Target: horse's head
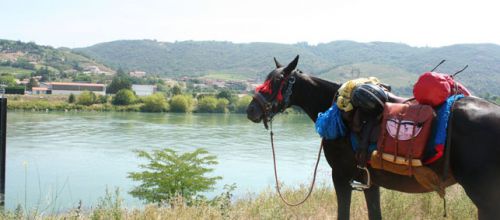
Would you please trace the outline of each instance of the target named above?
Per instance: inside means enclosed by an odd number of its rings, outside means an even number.
[[[253,99],[247,108],[247,118],[256,123],[263,121],[267,129],[267,122],[271,120],[275,114],[283,111],[290,106],[290,98],[292,91],[293,84],[295,83],[295,77],[293,73],[298,63],[299,56],[297,55],[293,61],[289,63],[286,67],[282,65],[275,59],[276,68],[269,73],[264,83],[257,87]]]

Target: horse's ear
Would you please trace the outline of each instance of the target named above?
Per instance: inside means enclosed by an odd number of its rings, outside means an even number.
[[[276,65],[276,68],[280,68],[284,66],[283,65],[279,63],[275,57],[274,56],[274,61]]]
[[[284,72],[285,74],[289,74],[296,68],[298,63],[299,55],[297,55],[293,61],[286,66],[288,67],[285,67]]]

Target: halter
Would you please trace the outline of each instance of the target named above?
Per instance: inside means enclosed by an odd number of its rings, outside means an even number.
[[[295,74],[302,72],[299,70],[295,70],[291,73],[280,82],[280,87],[277,92],[275,92],[270,101],[259,91],[255,93],[253,97],[259,104],[263,112],[263,122],[266,129],[268,129],[268,122],[272,122],[273,117],[277,114],[283,112],[286,108],[290,106],[290,98],[292,94],[292,90],[293,86],[296,81]],[[285,88],[285,92],[283,96],[283,102],[277,99],[278,94],[284,90]]]

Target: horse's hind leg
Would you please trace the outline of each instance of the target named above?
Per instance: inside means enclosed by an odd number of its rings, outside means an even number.
[[[372,220],[377,220],[382,219],[381,213],[380,200],[380,190],[379,186],[375,186],[373,185],[368,189],[364,190],[364,194],[368,209],[369,219]]]

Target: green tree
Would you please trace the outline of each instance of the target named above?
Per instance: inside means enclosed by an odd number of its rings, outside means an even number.
[[[201,98],[198,103],[198,112],[207,113],[211,113],[216,111],[217,105],[217,100],[215,97],[211,96],[206,96],[202,98]]]
[[[237,102],[237,97],[229,90],[225,89],[221,91],[217,94],[216,98],[217,97],[219,99],[223,98],[227,100],[231,103],[235,102],[236,100]]]
[[[109,96],[107,95],[98,95],[97,99],[97,103],[106,104],[108,101]]]
[[[236,105],[235,111],[238,113],[245,113],[248,105],[249,105],[253,98],[247,95],[242,97],[241,97],[238,101]]]
[[[119,77],[126,77],[127,76],[125,72],[122,68],[123,67],[119,67],[117,70],[116,75]]]
[[[77,100],[77,104],[83,105],[87,105],[88,106],[94,104],[95,104],[97,98],[95,94],[96,93],[94,93],[90,91],[84,91],[78,96]]]
[[[50,72],[48,68],[48,67],[44,66],[46,67],[41,67],[40,69],[36,70],[35,75],[43,77],[39,80],[43,82],[47,81],[50,81]]]
[[[79,74],[78,74],[74,77],[73,82],[90,82],[88,83],[92,82],[92,79],[90,75],[89,74],[85,74],[81,73]]]
[[[31,78],[30,79],[27,85],[26,84],[26,89],[29,91],[31,91],[33,87],[38,87],[39,85],[38,81],[34,78],[33,77]]]
[[[170,101],[170,111],[175,112],[191,112],[192,106],[192,98],[188,96],[182,95],[175,95]]]
[[[15,77],[11,74],[7,73],[2,73],[0,77],[0,84],[6,85],[8,87],[13,87],[17,85]]]
[[[68,103],[74,103],[76,98],[75,99],[75,95],[72,93],[71,93],[68,98]]]
[[[166,112],[168,109],[168,104],[165,98],[162,94],[158,93],[156,93],[152,95],[144,98],[144,104],[141,108],[142,111],[149,112]]]
[[[108,86],[106,92],[108,94],[115,94],[119,91],[123,89],[130,89],[132,88],[132,84],[128,77],[124,75],[120,76],[117,76],[113,77],[112,81]]]
[[[114,97],[113,96],[112,103],[114,105],[128,105],[136,103],[137,99],[137,98],[133,92],[132,90],[128,89],[120,89]]]
[[[175,85],[172,89],[172,94],[173,96],[177,95],[181,95],[182,93],[182,92],[181,88],[177,85]]]
[[[215,112],[221,113],[225,113],[228,112],[228,108],[229,102],[228,100],[224,98],[219,98],[221,99],[217,99],[217,102]]]
[[[159,204],[166,202],[179,195],[185,199],[189,205],[200,193],[213,190],[217,180],[223,179],[220,176],[210,177],[205,176],[214,170],[210,166],[217,164],[216,156],[209,154],[205,149],[198,149],[192,152],[180,154],[171,149],[163,149],[161,150],[154,150],[150,153],[141,150],[137,151],[138,158],[147,159],[147,163],[139,166],[143,170],[140,172],[130,172],[128,178],[141,183],[129,192],[132,196],[150,203],[155,203]]]

